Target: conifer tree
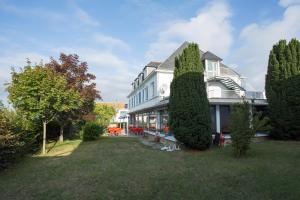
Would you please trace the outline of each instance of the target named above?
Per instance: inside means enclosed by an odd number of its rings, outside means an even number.
[[[209,148],[211,141],[211,124],[209,104],[207,96],[203,73],[203,68],[200,56],[199,49],[197,44],[192,43],[185,49],[184,49],[182,54],[175,58],[175,64],[174,77],[171,86],[169,105],[170,123],[170,129],[174,134],[175,138],[180,142],[189,147],[203,150]]]
[[[297,94],[294,92],[287,92],[286,88],[295,83],[295,81],[286,81],[290,78],[296,75],[300,74],[300,43],[297,39],[293,39],[287,44],[286,40],[281,40],[273,46],[273,48],[270,52],[269,56],[268,69],[266,77],[266,95],[268,100],[270,113],[270,117],[273,128],[271,132],[271,136],[277,139],[291,139],[290,128],[291,126],[290,117],[293,111],[289,107],[288,99],[293,98],[293,95]]]

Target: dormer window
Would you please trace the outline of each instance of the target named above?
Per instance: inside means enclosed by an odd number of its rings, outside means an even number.
[[[213,61],[209,61],[208,59],[207,64],[207,71],[209,71],[213,72],[217,71],[217,62]]]
[[[207,74],[209,77],[214,76],[218,76],[219,74],[219,63],[218,61],[206,60],[206,70]]]

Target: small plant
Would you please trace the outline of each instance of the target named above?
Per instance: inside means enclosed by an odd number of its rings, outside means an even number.
[[[80,135],[81,135],[81,139],[85,141],[89,141],[98,139],[103,133],[104,131],[103,127],[102,127],[98,124],[94,122],[89,122],[84,125]]]
[[[229,127],[231,136],[232,144],[235,156],[240,157],[246,154],[246,153],[250,146],[251,139],[254,135],[254,130],[250,124],[250,111],[249,113],[250,108],[248,102],[243,102],[245,103],[240,103],[232,105],[232,109],[230,117],[230,123]]]

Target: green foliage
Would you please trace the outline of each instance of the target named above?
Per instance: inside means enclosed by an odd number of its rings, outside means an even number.
[[[171,84],[170,101],[169,99],[170,130],[173,132],[176,139],[189,147],[204,150],[210,147],[211,141],[211,122],[209,104],[207,97],[203,74],[203,68],[200,56],[199,49],[197,44],[191,44],[185,49],[184,49],[182,54],[175,59],[175,65],[174,78]]]
[[[83,116],[88,114],[93,111],[94,107],[94,103],[95,99],[101,99],[100,92],[96,88],[96,84],[92,81],[96,78],[94,74],[88,73],[88,66],[86,62],[82,62],[79,60],[79,56],[75,54],[71,54],[67,55],[61,52],[59,61],[52,58],[50,62],[45,65],[48,69],[52,70],[56,73],[64,77],[67,83],[67,87],[72,89],[80,94],[80,98],[82,99],[82,102],[76,106],[71,110],[60,112],[56,118],[56,120],[60,126],[60,131],[59,129],[60,135],[59,140],[63,142],[63,138],[65,126],[76,120],[82,120]]]
[[[96,104],[95,109],[94,107],[94,112],[96,115],[96,122],[100,125],[104,127],[107,127],[109,124],[111,120],[116,113],[116,109],[112,106],[107,105],[103,104]]]
[[[284,139],[296,139],[300,138],[300,88],[299,90],[300,82],[300,75],[296,75],[285,80],[281,83],[283,88],[283,95],[285,98],[286,110],[287,108],[286,113],[284,121],[286,125],[286,127],[285,131],[283,135],[279,135]]]
[[[103,127],[98,124],[94,122],[89,122],[84,125],[82,130],[81,133],[81,139],[84,141],[96,140],[97,139],[103,134]]]
[[[27,120],[22,119],[21,114],[7,109],[3,106],[4,107],[0,107],[0,169],[6,168],[7,166],[11,164],[15,161],[20,157],[27,153],[31,150],[33,150],[33,144],[35,141],[34,135],[30,132],[26,131],[34,131],[30,125],[26,124]]]
[[[68,111],[72,109],[78,105],[81,100],[79,94],[72,90],[66,90],[66,82],[64,78],[56,74],[52,71],[44,68],[40,66],[35,67],[25,67],[24,70],[19,73],[15,72],[12,72],[12,82],[7,89],[9,93],[9,99],[12,103],[14,107],[25,113],[30,119],[48,122],[52,120],[59,112]]]
[[[7,89],[9,93],[9,99],[12,103],[15,109],[19,111],[25,115],[27,119],[31,119],[29,121],[43,123],[46,131],[46,124],[48,123],[57,117],[59,113],[68,112],[78,107],[81,103],[81,99],[79,93],[72,89],[67,88],[66,80],[62,76],[58,76],[55,72],[49,69],[39,66],[33,67],[27,66],[19,73],[12,71],[12,82]],[[43,152],[45,152],[45,141],[43,144]],[[44,130],[44,142],[46,138],[46,133]]]
[[[243,103],[234,104],[231,110],[229,127],[231,138],[233,148],[235,156],[239,157],[245,155],[250,146],[251,139],[254,135],[254,131],[252,127],[251,129],[250,122],[250,114],[249,110],[250,108],[248,102]]]
[[[268,71],[266,77],[266,95],[268,100],[270,113],[271,124],[273,128],[271,132],[271,136],[276,139],[293,139],[294,135],[289,131],[291,125],[293,126],[290,121],[290,115],[293,115],[294,110],[289,108],[289,104],[287,102],[292,98],[295,93],[290,93],[286,92],[287,85],[286,80],[292,77],[300,74],[300,43],[297,39],[293,39],[287,44],[286,40],[281,40],[273,46],[273,48],[270,52],[268,66]]]
[[[265,116],[264,117],[262,112],[258,112],[254,113],[251,123],[255,134],[257,132],[262,132],[268,134],[270,133],[270,131],[272,128],[270,124],[270,120],[269,117]]]

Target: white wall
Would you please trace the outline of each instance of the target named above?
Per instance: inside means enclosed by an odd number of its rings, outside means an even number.
[[[210,82],[209,81],[207,90],[208,96],[208,98],[238,98],[239,96],[240,95],[236,94],[234,90],[230,90],[227,88],[222,84],[218,82]]]
[[[130,98],[130,100],[141,92],[141,96],[142,100],[139,104],[136,102],[136,105],[132,107],[132,105],[130,102],[129,107],[129,111],[136,110],[143,107],[151,102],[153,102],[153,99],[157,99],[156,97],[158,96],[157,83],[157,73],[155,72],[152,74],[145,80],[140,85],[128,98],[128,101]],[[148,88],[148,100],[145,100],[145,92],[144,95],[144,100],[142,95],[143,91],[147,86]],[[152,94],[152,92],[151,83],[153,82],[154,84],[154,90]]]
[[[170,95],[170,85],[173,79],[173,71],[159,71],[158,74],[158,83],[157,92],[159,95],[160,96],[166,97]],[[164,93],[161,92],[162,88],[164,91]]]

